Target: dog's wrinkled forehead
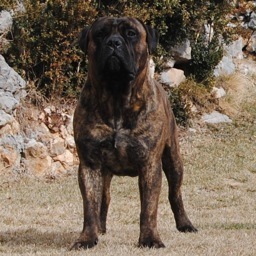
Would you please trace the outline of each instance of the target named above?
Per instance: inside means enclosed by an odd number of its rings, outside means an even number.
[[[125,34],[124,31],[128,32],[128,36],[130,31],[130,35],[134,35],[135,30],[136,31],[135,35],[137,36],[136,38],[143,44],[144,41],[148,45],[149,53],[151,53],[156,50],[156,48],[158,41],[158,32],[138,19],[130,17],[123,17],[119,18],[109,17],[103,17],[98,19],[90,26],[85,28],[82,32],[79,40],[79,44],[81,48],[84,52],[87,52],[87,48],[89,41],[97,41],[97,38],[103,38],[112,34],[119,34],[122,36]]]
[[[102,17],[104,18],[100,18],[94,22],[91,28],[92,34],[96,33],[97,32],[102,31],[110,33],[119,33],[123,30],[121,29],[126,29],[130,28],[136,30],[141,35],[145,35],[146,37],[146,31],[144,27],[140,21],[134,18],[124,17],[120,18],[110,17]]]

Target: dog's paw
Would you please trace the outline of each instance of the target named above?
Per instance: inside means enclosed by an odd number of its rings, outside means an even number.
[[[198,230],[191,224],[187,225],[177,227],[177,229],[181,232],[187,233],[188,232],[198,232]]]
[[[165,248],[165,246],[161,240],[159,240],[151,238],[147,238],[142,240],[140,239],[139,243],[139,247],[144,248],[144,247],[151,248],[157,248],[155,249],[161,248]]]
[[[78,241],[74,243],[70,249],[71,250],[89,249],[97,245],[98,243],[98,239],[94,239],[96,240],[86,241]]]

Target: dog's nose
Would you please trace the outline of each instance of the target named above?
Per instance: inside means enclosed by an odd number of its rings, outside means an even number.
[[[107,46],[111,47],[112,48],[119,48],[122,44],[122,42],[120,38],[116,36],[114,36],[110,37],[107,41]]]

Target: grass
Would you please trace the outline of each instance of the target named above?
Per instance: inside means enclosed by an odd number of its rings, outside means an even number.
[[[181,149],[184,157],[185,173],[183,188],[184,203],[191,220],[200,231],[196,234],[185,234],[177,232],[167,198],[167,184],[164,178],[160,201],[158,217],[159,232],[167,248],[158,250],[151,249],[140,249],[136,246],[139,234],[139,216],[140,206],[137,179],[128,177],[114,178],[112,185],[112,198],[108,222],[108,233],[100,237],[99,244],[95,248],[86,251],[70,252],[69,248],[80,233],[82,226],[82,201],[77,182],[76,171],[69,176],[56,179],[39,179],[22,174],[2,174],[0,182],[0,255],[102,255],[106,256],[115,255],[175,255],[255,255],[256,247],[255,243],[256,231],[256,205],[255,201],[256,183],[256,100],[254,88],[250,93],[250,100],[240,101],[239,115],[233,116],[233,124],[202,126],[197,133],[183,132],[181,138]]]

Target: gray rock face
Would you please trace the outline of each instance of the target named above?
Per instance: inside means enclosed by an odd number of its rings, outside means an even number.
[[[220,113],[216,111],[211,112],[213,113],[203,115],[202,118],[203,122],[212,124],[223,123],[231,123],[232,121],[228,116]]]
[[[5,95],[9,97],[12,93],[12,97],[13,97],[18,101],[26,96],[26,90],[25,92],[26,83],[17,72],[12,69],[6,62],[3,56],[0,55],[0,92],[2,92],[2,96]]]
[[[11,28],[12,24],[12,17],[10,13],[10,12],[4,10],[0,12],[0,33],[4,33],[4,32],[9,30]]]
[[[232,57],[226,56],[225,55],[217,66],[214,71],[214,75],[217,77],[221,75],[229,75],[233,73],[234,73],[236,68],[234,63]]]
[[[20,163],[21,153],[23,150],[24,140],[20,133],[20,129],[18,123],[13,116],[15,110],[19,104],[21,98],[25,97],[26,93],[25,90],[26,82],[6,63],[4,58],[0,54],[0,171],[10,166],[14,168],[19,168]]]

